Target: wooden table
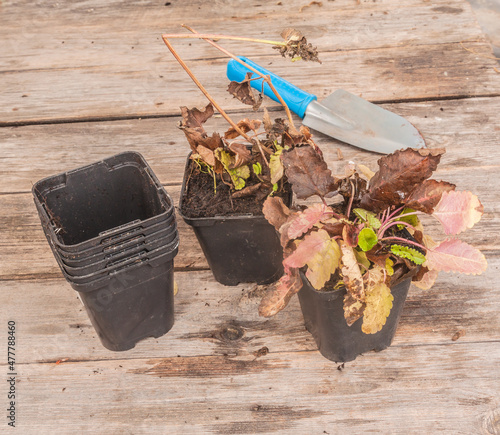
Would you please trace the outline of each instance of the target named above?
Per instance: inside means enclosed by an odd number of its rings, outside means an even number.
[[[498,285],[500,261],[500,182],[500,70],[466,0],[386,0],[260,1],[137,1],[32,2],[7,0],[0,3],[0,139],[2,180],[0,198],[1,239],[0,264],[1,347],[7,348],[7,321],[16,323],[16,426],[22,434],[69,433],[135,434],[140,433],[282,433],[315,434],[401,433],[500,434],[500,291]],[[291,63],[278,57],[269,46],[220,41],[224,47],[262,63],[321,99],[337,88],[346,89],[409,119],[421,131],[429,147],[448,148],[436,175],[478,195],[486,208],[482,222],[462,238],[484,251],[490,266],[482,276],[442,274],[433,289],[424,292],[412,286],[393,346],[380,353],[368,353],[342,367],[323,358],[305,329],[297,298],[286,310],[270,320],[257,317],[257,305],[265,287],[248,284],[225,288],[214,280],[190,228],[179,219],[181,246],[175,261],[175,278],[180,289],[176,299],[176,324],[166,336],[141,342],[132,350],[121,353],[110,352],[101,345],[76,294],[63,278],[43,234],[30,191],[32,183],[46,176],[69,170],[126,150],[142,152],[177,204],[188,145],[177,127],[181,105],[203,107],[207,102],[162,43],[161,32],[183,32],[182,22],[202,31],[276,39],[283,27],[297,27],[319,48],[323,64]],[[226,93],[225,65],[228,59],[203,41],[177,40],[173,44],[206,87],[234,119],[255,115]],[[374,167],[379,157],[318,134],[317,138],[331,167],[339,173],[345,162],[337,160],[337,148],[348,159]],[[2,433],[6,427],[8,374],[5,351],[2,361]],[[227,126],[219,116],[208,127],[221,130]],[[278,105],[267,103],[274,117],[284,116]],[[270,353],[259,357],[253,353],[266,346]],[[451,338],[459,331],[466,333],[454,342]],[[235,327],[243,336],[232,341]]]

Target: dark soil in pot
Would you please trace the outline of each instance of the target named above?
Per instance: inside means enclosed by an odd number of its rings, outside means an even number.
[[[252,195],[242,198],[232,198],[231,188],[218,179],[216,191],[214,195],[214,181],[211,175],[201,172],[188,157],[179,207],[181,216],[193,229],[216,280],[225,285],[236,285],[241,282],[255,282],[259,284],[267,284],[275,281],[281,277],[283,273],[281,245],[276,230],[267,222],[262,213],[262,205],[268,194]],[[291,203],[292,193],[289,185],[285,184],[284,189],[276,195],[282,196],[286,205]],[[247,185],[251,185],[259,180],[249,179]]]

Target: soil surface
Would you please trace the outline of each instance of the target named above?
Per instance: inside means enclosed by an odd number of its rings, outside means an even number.
[[[185,191],[182,200],[181,213],[185,216],[191,218],[222,216],[240,215],[245,214],[262,215],[262,207],[267,195],[252,195],[241,198],[232,198],[233,189],[222,181],[219,175],[217,175],[217,183],[215,193],[214,190],[214,179],[210,174],[201,172],[197,166],[191,161],[185,175],[187,178]],[[287,205],[289,203],[288,198],[291,197],[291,187],[286,183],[282,192],[276,193],[276,196],[282,197]],[[252,178],[246,181],[249,187],[259,182],[252,173]]]

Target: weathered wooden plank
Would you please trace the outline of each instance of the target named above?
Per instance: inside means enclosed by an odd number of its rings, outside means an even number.
[[[280,29],[287,27],[298,27],[323,52],[339,50],[377,48],[398,45],[439,44],[484,38],[467,2],[457,1],[451,8],[446,1],[431,2],[407,0],[403,1],[365,2],[358,5],[351,0],[328,2],[306,8],[302,0],[293,0],[283,4],[250,0],[243,9],[240,5],[225,2],[215,7],[201,1],[178,4],[172,3],[167,7],[157,2],[141,2],[81,3],[63,2],[56,4],[31,6],[29,15],[22,3],[3,2],[3,14],[0,18],[0,37],[7,42],[0,49],[0,55],[5,61],[3,70],[9,71],[29,69],[62,68],[116,64],[122,66],[134,61],[149,62],[158,56],[158,36],[163,33],[188,33],[179,26],[184,23],[193,25],[202,32],[280,40]],[[177,44],[189,59],[210,58],[221,54],[204,43],[191,45],[189,40]],[[225,46],[231,50],[245,51],[248,56],[260,55],[271,52],[269,45],[225,41]],[[22,47],[23,57],[16,56]],[[192,9],[199,9],[194,15]]]
[[[163,184],[181,184],[185,159],[189,150],[184,134],[176,127],[180,118],[176,116],[158,119],[126,120],[120,121],[10,127],[0,129],[0,176],[2,180],[0,193],[31,191],[32,184],[42,178],[79,167],[127,150],[134,150],[142,153]],[[425,101],[414,103],[384,104],[383,107],[405,117],[419,129],[430,147],[446,147],[448,151],[441,166],[448,172],[459,171],[463,166],[469,170],[475,166],[484,167],[494,166],[499,163],[498,142],[500,119],[500,98],[461,99],[463,100]],[[317,141],[335,172],[341,172],[344,161],[337,162],[337,147],[341,150],[345,161],[351,160],[365,164],[374,168],[379,155],[363,151],[320,134],[316,134]],[[218,116],[205,123],[207,131],[224,131],[229,127],[225,120]],[[245,117],[261,117],[263,112],[239,111],[230,115],[236,121]],[[274,117],[284,117],[284,111],[270,113]],[[468,187],[466,182],[461,187]]]
[[[495,365],[500,355],[500,347],[498,343],[465,343],[449,346],[396,347],[378,354],[369,354],[337,371],[336,365],[311,352],[271,353],[259,358],[224,356],[202,357],[163,357],[144,360],[124,359],[110,361],[66,362],[59,364],[18,364],[19,413],[17,427],[27,434],[66,432],[91,432],[113,434],[132,433],[189,433],[198,434],[275,433],[351,433],[388,432],[396,434],[418,433],[489,434],[498,433],[499,400],[500,382]]]
[[[3,157],[1,191],[28,193],[0,196],[1,211],[0,221],[3,234],[0,255],[0,278],[11,279],[17,277],[58,276],[59,272],[42,232],[29,191],[32,183],[43,177],[78,167],[127,149],[139,150],[144,155],[177,204],[183,168],[188,150],[183,134],[175,126],[177,118],[168,118],[160,120],[124,121],[99,123],[35,126],[0,129]],[[463,235],[463,239],[483,249],[495,249],[499,242],[500,232],[498,186],[498,133],[500,99],[471,99],[452,101],[410,103],[385,106],[414,122],[428,140],[430,147],[445,146],[448,150],[434,178],[455,182],[459,190],[471,190],[479,196],[485,207],[485,214],[481,223]],[[356,161],[375,168],[378,155],[359,150],[321,135],[318,141],[335,173],[342,173],[345,161]],[[180,268],[207,268],[191,229],[179,219],[181,246],[175,265]],[[438,223],[429,219],[431,233],[438,234]],[[219,118],[212,125],[214,129],[225,128],[224,121]],[[337,148],[341,149],[345,159],[337,162]]]
[[[122,66],[108,65],[58,69],[17,71],[11,74],[3,74],[4,87],[9,90],[0,95],[0,124],[48,122],[52,120],[79,120],[121,117],[141,117],[178,114],[178,106],[206,104],[204,97],[187,75],[168,53],[160,52],[153,63],[137,59]],[[306,91],[316,93],[321,99],[340,87],[371,101],[391,101],[496,95],[500,95],[500,78],[495,69],[495,61],[466,52],[459,43],[326,53],[322,65],[292,65],[286,60],[268,56],[254,58],[258,62],[265,65],[273,63],[273,71],[282,75]],[[240,109],[242,105],[226,92],[227,82],[225,72],[227,59],[191,61],[192,70],[226,111]],[[474,43],[473,48],[481,55],[490,55],[490,47],[484,43]]]
[[[248,356],[265,346],[272,352],[309,351],[317,349],[311,335],[305,330],[298,301],[295,297],[286,309],[273,318],[258,317],[258,305],[268,286],[259,286],[247,283],[232,287],[221,285],[215,281],[210,271],[176,272],[174,277],[180,289],[175,299],[176,322],[172,330],[163,337],[142,341],[133,349],[123,354],[128,358],[145,357],[219,355]],[[393,345],[396,347],[421,344],[458,345],[463,342],[500,342],[500,319],[497,314],[500,309],[500,292],[497,283],[500,258],[496,250],[487,253],[489,267],[483,275],[475,276],[441,274],[433,289],[424,291],[412,286]],[[72,361],[114,359],[122,357],[102,347],[74,290],[61,278],[8,281],[0,281],[0,300],[4,313],[18,324],[19,338],[18,351],[23,363],[53,361],[69,357]],[[453,335],[462,330],[466,333],[457,342],[452,341]],[[241,334],[227,334],[227,328],[236,329]]]

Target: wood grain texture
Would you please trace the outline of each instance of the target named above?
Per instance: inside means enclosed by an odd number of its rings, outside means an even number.
[[[461,2],[455,7],[446,7],[443,2],[411,2],[403,9],[394,2],[363,3],[356,7],[346,2],[324,2],[322,7],[309,7],[303,13],[297,12],[304,3],[296,1],[285,9],[274,2],[247,7],[242,16],[241,7],[224,3],[224,13],[214,20],[214,13],[206,13],[207,5],[200,2],[188,5],[175,4],[166,7],[150,2],[144,5],[96,6],[85,2],[76,7],[54,5],[35,8],[32,14],[25,14],[12,3],[5,4],[0,27],[7,42],[0,51],[3,66],[0,71],[5,92],[0,95],[0,125],[71,120],[176,115],[180,105],[205,103],[204,98],[162,43],[159,35],[164,31],[179,32],[176,19],[187,19],[202,32],[224,29],[224,33],[251,36],[255,34],[255,19],[261,29],[272,29],[275,38],[276,21],[282,20],[289,26],[299,26],[320,49],[324,65],[302,63],[297,66],[273,54],[269,46],[228,42],[227,47],[237,54],[244,54],[265,65],[272,63],[272,70],[321,98],[342,87],[371,101],[384,101],[490,95],[500,95],[494,61],[481,56],[491,55],[491,47],[485,42],[468,6]],[[188,60],[194,72],[224,108],[232,110],[241,107],[226,92],[225,65],[227,61],[218,51],[201,41],[179,40],[175,44],[180,54]],[[187,7],[200,11],[194,23],[185,12]],[[469,41],[466,46],[479,54],[466,52],[460,41]],[[71,22],[78,22],[78,31],[73,28]],[[20,49],[24,56],[16,56]]]
[[[215,281],[210,271],[176,272],[174,276],[179,288],[175,301],[175,325],[169,333],[157,339],[147,339],[137,344],[135,348],[123,354],[127,358],[226,355],[247,357],[265,346],[273,353],[311,351],[318,349],[311,335],[305,330],[298,300],[294,298],[286,309],[270,319],[258,317],[258,304],[269,286],[259,286],[247,283],[234,286],[224,286]],[[480,277],[441,273],[433,289],[424,291],[412,286],[403,313],[399,328],[392,347],[432,345],[459,345],[463,343],[496,342],[500,346],[500,320],[497,314],[500,308],[500,291],[496,284],[500,259],[498,252],[488,253],[489,269]],[[76,361],[120,359],[122,354],[107,350],[101,344],[76,293],[65,280],[62,278],[0,281],[0,303],[9,309],[8,318],[17,322],[20,340],[17,348],[22,363],[51,362],[66,358]],[[462,330],[466,333],[456,341],[452,341],[452,336]],[[497,363],[491,359],[492,369]],[[39,307],[44,307],[42,316]]]
[[[498,273],[500,265],[500,199],[499,195],[500,73],[466,0],[343,0],[312,2],[308,0],[231,2],[223,0],[152,1],[97,0],[38,2],[5,0],[0,3],[0,175],[0,315],[2,322],[16,320],[16,358],[18,402],[17,427],[22,434],[71,433],[139,434],[146,433],[230,434],[249,433],[318,434],[392,433],[397,434],[500,434],[500,333]],[[290,64],[265,46],[224,42],[223,46],[254,59],[321,98],[342,87],[407,118],[422,132],[429,148],[446,147],[447,151],[435,176],[477,194],[486,208],[482,221],[460,238],[483,250],[490,265],[482,276],[442,274],[431,291],[411,287],[393,345],[381,353],[370,352],[341,367],[321,356],[312,337],[305,329],[297,297],[275,318],[261,319],[257,313],[258,302],[268,287],[248,283],[228,288],[215,281],[191,229],[179,219],[181,246],[174,265],[179,291],[175,298],[175,326],[163,338],[143,340],[128,352],[110,352],[102,346],[74,289],[63,279],[42,231],[30,191],[33,183],[46,176],[73,169],[126,150],[141,151],[177,204],[188,145],[177,127],[180,105],[203,106],[207,103],[159,39],[162,32],[180,32],[182,23],[190,24],[199,31],[276,38],[283,27],[298,27],[320,50],[323,64]],[[236,119],[255,116],[226,94],[225,59],[207,43],[179,39],[173,43],[211,93]],[[341,173],[347,160],[375,168],[379,155],[368,153],[319,134],[317,139],[334,173]],[[226,122],[217,116],[207,124],[207,130],[226,130]],[[430,234],[439,239],[439,224],[431,219],[424,220]],[[269,105],[272,116],[285,116],[275,103]],[[7,328],[0,328],[0,342],[7,343]],[[6,397],[6,384],[0,390],[1,397]]]
[[[0,193],[29,192],[35,182],[45,177],[80,167],[121,152],[133,150],[143,155],[164,185],[180,184],[189,147],[182,131],[177,128],[180,116],[157,119],[127,120],[118,121],[58,124],[0,128],[0,141],[2,152],[0,156],[0,175],[2,179]],[[448,151],[440,168],[446,166],[447,175],[462,170],[469,171],[479,167],[494,169],[499,163],[495,158],[500,130],[500,98],[470,98],[458,100],[426,101],[411,103],[385,104],[381,106],[411,121],[422,134],[430,148],[445,147]],[[360,150],[317,132],[315,139],[325,154],[325,158],[334,172],[341,173],[346,161],[355,161],[375,168],[380,155]],[[218,115],[205,123],[207,132],[228,130],[228,123]],[[238,111],[231,114],[231,119],[238,120],[245,117],[262,118],[262,112]],[[286,117],[282,110],[270,112],[273,118]],[[344,159],[338,162],[337,147],[341,150]]]
[[[18,422],[24,433],[33,434],[56,432],[91,432],[112,434],[135,433],[178,433],[211,434],[268,433],[318,434],[325,433],[426,433],[485,434],[494,433],[498,428],[498,394],[500,382],[489,361],[500,358],[499,343],[463,343],[450,346],[392,347],[389,351],[364,355],[363,360],[348,364],[341,370],[315,352],[270,353],[260,358],[224,356],[198,357],[166,357],[143,359],[118,359],[111,361],[67,362],[59,364],[25,364],[18,366],[23,382],[19,384],[19,393],[25,397],[25,408]]]

